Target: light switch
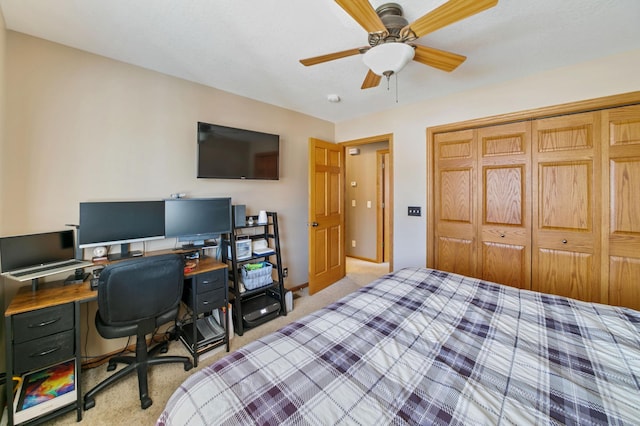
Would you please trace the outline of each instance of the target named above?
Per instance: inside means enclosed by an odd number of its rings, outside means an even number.
[[[356,207],[356,200],[354,199],[353,198],[351,203],[352,207]]]
[[[417,206],[409,206],[408,209],[408,216],[421,216],[421,207]]]
[[[370,202],[368,199],[367,204],[367,208],[371,208],[372,206],[371,200]]]

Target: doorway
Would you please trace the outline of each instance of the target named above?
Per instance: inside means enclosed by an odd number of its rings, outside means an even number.
[[[309,138],[309,200],[308,219],[309,241],[309,294],[313,294],[334,283],[345,275],[346,253],[347,244],[358,247],[358,239],[346,241],[346,211],[354,202],[345,198],[346,188],[357,188],[359,183],[373,186],[373,194],[368,193],[364,199],[355,201],[355,206],[364,206],[369,216],[373,212],[373,218],[364,218],[358,216],[354,226],[365,224],[371,231],[357,234],[363,245],[373,251],[375,255],[359,256],[369,261],[376,262],[378,247],[376,240],[384,241],[386,234],[386,256],[387,272],[393,269],[393,135],[387,134],[367,138],[337,143],[326,142],[313,138]],[[379,159],[378,151],[388,150],[388,154],[382,154],[385,162],[386,178],[379,178],[374,168],[373,175],[368,178],[357,175],[351,180],[347,179],[345,160],[350,154],[356,155],[360,152],[372,152],[374,165]],[[381,202],[376,186],[381,182],[388,187],[383,193],[389,201],[384,202],[383,211],[380,215]],[[378,217],[384,217],[388,218],[386,225],[378,226]],[[369,242],[373,234],[373,243]],[[384,230],[379,234],[378,229]]]
[[[345,255],[350,258],[372,263],[372,266],[377,265],[377,270],[382,267],[392,271],[392,234],[393,201],[392,190],[392,135],[381,135],[368,138],[342,142],[345,149]],[[350,262],[346,262],[348,274]]]

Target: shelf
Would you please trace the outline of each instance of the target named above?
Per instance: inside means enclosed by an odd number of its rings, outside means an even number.
[[[193,330],[193,323],[182,324],[183,333],[180,334],[180,338],[184,343],[190,347],[195,347],[197,352],[199,348],[206,347],[218,343],[224,343],[225,332],[223,328],[219,324],[220,332],[212,337],[206,338],[201,334],[199,330],[197,331],[198,341],[194,343],[192,342]]]
[[[245,329],[253,327],[272,319],[274,315],[270,314],[263,319],[257,318],[244,324],[244,316],[251,316],[256,312],[244,312],[244,305],[246,300],[262,294],[269,294],[280,304],[279,315],[286,315],[286,307],[284,298],[285,292],[283,281],[282,263],[279,236],[278,218],[276,212],[267,212],[268,223],[264,224],[255,224],[235,227],[221,241],[223,246],[222,251],[223,262],[228,265],[228,275],[230,300],[233,304],[234,321],[234,328],[236,333],[241,336]],[[240,270],[243,264],[256,261],[266,261],[272,265],[275,279],[271,284],[254,289],[240,292],[241,275]],[[267,246],[272,250],[266,253],[258,254],[253,253],[250,257],[239,259],[236,242],[239,237],[248,238],[252,241],[262,239],[267,240]],[[243,233],[245,229],[253,230],[253,234]],[[246,216],[252,218],[256,221],[257,216]]]

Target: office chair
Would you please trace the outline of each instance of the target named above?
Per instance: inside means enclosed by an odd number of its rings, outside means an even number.
[[[148,349],[145,336],[151,333],[159,326],[175,320],[178,314],[184,280],[184,266],[182,257],[176,253],[122,261],[106,266],[100,274],[98,286],[98,309],[95,319],[96,328],[101,336],[108,339],[132,336],[136,336],[136,355],[111,357],[107,371],[115,370],[117,362],[128,364],[125,368],[115,373],[97,385],[84,395],[84,409],[88,410],[95,405],[94,396],[108,386],[132,372],[137,371],[141,406],[144,410],[153,404],[148,394],[147,371],[149,365],[178,362],[183,363],[185,372],[192,368],[191,358],[176,356],[156,356],[157,352],[167,353],[167,341]]]

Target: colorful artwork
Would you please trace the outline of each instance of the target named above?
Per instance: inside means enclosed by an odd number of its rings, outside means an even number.
[[[64,363],[60,364],[26,375],[23,379],[22,387],[17,411],[25,410],[73,391],[75,390],[75,361],[71,360]]]

